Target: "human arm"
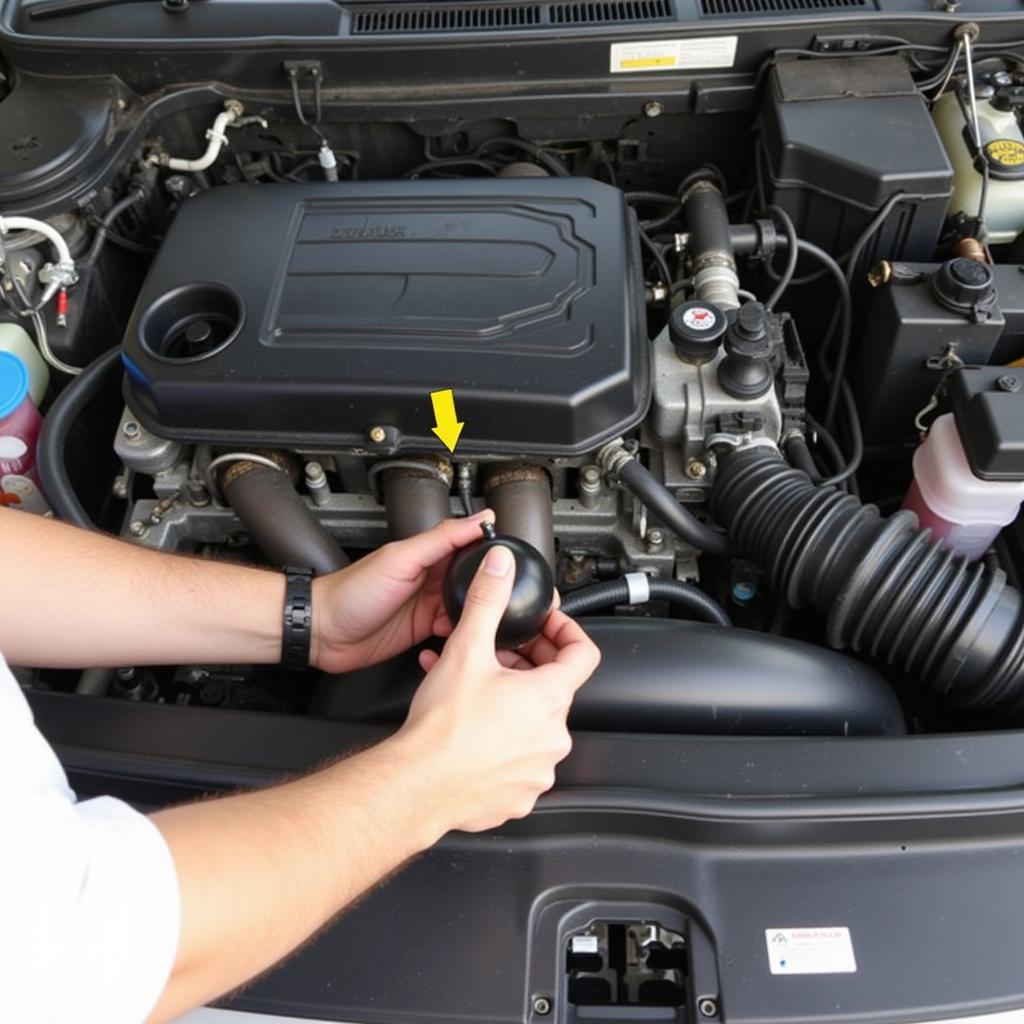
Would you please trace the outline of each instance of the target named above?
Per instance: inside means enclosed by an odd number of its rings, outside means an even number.
[[[538,795],[553,784],[555,766],[571,748],[565,719],[574,693],[596,667],[599,653],[575,623],[556,611],[549,616],[542,636],[524,656],[503,656],[506,668],[494,653],[494,636],[511,588],[511,566],[502,575],[480,571],[468,596],[465,612],[439,657],[423,657],[427,673],[402,729],[389,740],[307,777],[271,789],[175,808],[152,816],[173,851],[182,899],[182,931],[174,971],[152,1019],[167,1020],[244,982],[286,955],[352,900],[451,829],[480,830],[529,813]]]
[[[280,660],[285,579],[279,572],[213,560],[171,555],[17,511],[0,509],[0,564],[4,565],[5,585],[0,591],[0,648],[11,662],[39,667],[74,667],[200,663],[261,664]],[[444,620],[439,593],[444,569],[454,551],[480,536],[479,523],[494,516],[488,511],[469,519],[451,520],[413,539],[385,546],[346,569],[314,581],[314,627],[311,650],[313,664],[331,671],[345,671],[381,660],[429,637]]]

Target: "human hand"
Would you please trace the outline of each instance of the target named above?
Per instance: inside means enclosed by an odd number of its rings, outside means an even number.
[[[446,520],[433,529],[406,540],[389,543],[341,571],[313,580],[313,628],[311,642],[311,664],[328,672],[344,672],[381,662],[435,635],[447,636],[452,627],[443,608],[441,593],[445,572],[452,556],[458,549],[482,538],[481,524],[494,521],[493,511],[484,510],[471,517]]]
[[[601,661],[598,649],[575,622],[557,610],[550,613],[540,636],[520,651],[495,652],[495,634],[511,594],[515,562],[509,549],[498,545],[487,554],[467,594],[465,609],[440,655],[424,650],[419,659],[427,674],[413,700],[408,719],[394,740],[411,751],[437,800],[438,836],[448,830],[481,831],[529,814],[540,795],[554,785],[556,764],[567,756],[572,746],[566,720],[574,695]]]

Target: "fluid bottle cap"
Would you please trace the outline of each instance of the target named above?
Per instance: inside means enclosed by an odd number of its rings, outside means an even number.
[[[974,308],[989,303],[993,298],[993,276],[990,267],[979,260],[963,257],[957,257],[942,264],[932,275],[932,286],[935,296],[948,308],[967,312]]]
[[[7,418],[20,406],[28,394],[29,390],[29,373],[24,364],[16,357],[8,352],[0,351],[0,420]]]
[[[673,310],[669,324],[669,334],[671,342],[681,358],[688,362],[699,364],[711,360],[718,352],[722,338],[729,326],[724,312],[714,304],[698,300],[692,300],[681,304]]]

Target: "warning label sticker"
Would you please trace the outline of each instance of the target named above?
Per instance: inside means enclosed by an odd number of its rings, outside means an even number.
[[[730,67],[734,65],[738,36],[718,36],[692,39],[664,40],[641,42],[616,43],[611,45],[610,68],[611,73],[629,73],[653,71],[686,70]]]
[[[765,933],[770,970],[773,975],[800,975],[846,973],[855,973],[857,969],[851,937],[848,927],[815,927],[811,928],[768,928]]]

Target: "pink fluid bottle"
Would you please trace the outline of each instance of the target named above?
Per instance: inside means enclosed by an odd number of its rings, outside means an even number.
[[[42,421],[40,414],[29,394],[30,381],[29,372],[24,363],[10,352],[0,351],[0,504],[16,508],[36,509],[38,494],[36,474],[36,448]]]
[[[913,458],[914,480],[903,506],[916,513],[922,527],[931,529],[934,536],[942,540],[945,547],[974,559],[982,556],[1003,528],[1015,519],[1024,499],[1024,481],[982,479],[971,470],[952,412],[937,417]]]

